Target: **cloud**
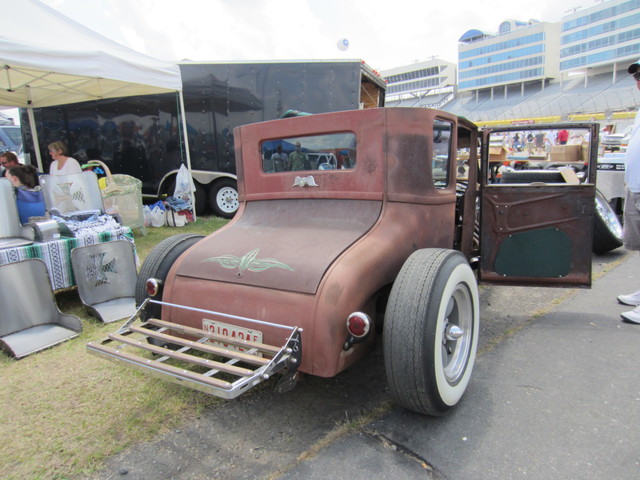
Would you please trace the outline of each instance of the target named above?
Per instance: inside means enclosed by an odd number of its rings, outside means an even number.
[[[543,21],[557,21],[567,7],[557,8],[558,4],[549,0],[524,0],[517,2],[510,0],[450,0],[445,9],[442,4],[406,0],[250,0],[93,0],[43,0],[62,13],[117,41],[149,55],[166,60],[218,61],[361,58],[378,70],[399,66],[436,55],[453,62],[457,61],[457,40],[466,31],[473,28],[495,32],[502,21],[511,18],[526,21],[533,18]],[[348,38],[351,46],[346,52],[338,51],[336,44],[340,38]]]

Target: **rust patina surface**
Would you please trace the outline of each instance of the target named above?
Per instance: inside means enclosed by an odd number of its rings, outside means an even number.
[[[226,226],[193,244],[169,243],[159,247],[148,273],[162,278],[143,328],[132,327],[133,316],[116,337],[90,349],[117,361],[123,360],[169,380],[231,399],[280,371],[282,390],[291,387],[298,372],[330,378],[363,357],[375,345],[376,335],[392,324],[401,334],[385,361],[392,360],[410,349],[416,356],[433,337],[440,352],[429,359],[455,359],[449,369],[433,366],[431,373],[440,383],[438,398],[453,406],[466,386],[477,339],[477,281],[515,285],[588,286],[591,280],[591,238],[595,184],[595,142],[579,165],[584,179],[571,183],[547,183],[550,176],[531,170],[514,185],[499,177],[510,162],[490,159],[491,134],[500,142],[517,127],[479,131],[475,124],[442,111],[420,108],[381,108],[297,117],[242,126],[234,130],[240,205],[237,215]],[[162,361],[125,354],[118,341],[161,355]],[[176,344],[212,355],[211,361],[156,346]],[[347,319],[355,313],[370,332],[348,332]],[[165,357],[191,363],[206,371],[186,372],[182,364],[167,364]],[[428,320],[415,313],[425,306],[441,305]],[[170,266],[160,268],[161,254],[171,258]],[[595,138],[596,126],[582,125]],[[426,336],[417,331],[425,326],[433,329]],[[142,335],[143,341],[124,337],[130,334]],[[439,298],[424,301],[424,291]],[[414,389],[413,379],[405,379],[408,390]],[[412,359],[402,371],[414,370]],[[225,374],[239,377],[231,384]],[[223,366],[216,356],[229,358]],[[419,412],[438,410],[414,407]],[[150,336],[154,347],[145,347]]]
[[[376,318],[375,294],[393,281],[406,258],[418,248],[452,246],[454,232],[455,180],[447,188],[437,189],[431,177],[431,119],[437,114],[429,110],[408,110],[378,109],[304,117],[242,127],[235,131],[241,199],[245,206],[230,224],[197,244],[175,264],[167,280],[164,299],[194,306],[303,328],[303,358],[300,371],[321,376],[332,376],[358,359],[375,338],[344,352],[342,347],[346,337],[345,322],[350,312],[363,311]],[[353,132],[357,139],[358,158],[354,169],[305,172],[312,175],[318,187],[295,187],[297,172],[265,173],[261,171],[260,142],[284,136],[293,137],[310,133]],[[202,315],[167,311],[165,317],[172,321],[196,327],[202,327]],[[265,342],[277,342],[278,330],[264,328]],[[454,117],[438,112],[439,116],[456,121]],[[452,162],[450,178],[456,179]],[[273,262],[263,269],[265,258]],[[250,267],[253,260],[259,271]]]

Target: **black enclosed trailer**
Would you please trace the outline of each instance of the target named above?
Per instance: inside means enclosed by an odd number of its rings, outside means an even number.
[[[200,212],[208,205],[218,216],[231,217],[238,207],[233,137],[233,129],[241,125],[279,118],[291,110],[318,113],[384,106],[385,82],[377,73],[359,59],[320,61],[245,62],[223,63],[180,63],[187,130],[187,143],[183,134],[178,94],[164,94],[112,99],[33,109],[46,171],[50,160],[46,146],[53,141],[62,140],[68,144],[70,152],[80,160],[99,159],[106,163],[113,173],[123,173],[143,180],[143,195],[155,197],[172,192],[176,172],[182,162],[190,165],[196,185],[196,203]],[[23,122],[28,145],[32,145],[26,117]],[[31,159],[36,157],[31,146]]]

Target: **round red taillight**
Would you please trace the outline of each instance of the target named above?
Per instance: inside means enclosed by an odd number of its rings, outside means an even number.
[[[160,282],[157,280],[153,278],[149,278],[145,283],[145,288],[148,296],[151,297],[155,297],[158,293],[160,289]]]
[[[360,312],[355,312],[348,316],[347,323],[347,329],[350,334],[351,335],[356,338],[362,338],[368,335],[370,330],[371,322],[369,316],[364,313]]]

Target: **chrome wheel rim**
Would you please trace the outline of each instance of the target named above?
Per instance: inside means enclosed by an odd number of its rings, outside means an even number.
[[[445,378],[449,384],[456,384],[464,374],[472,345],[473,331],[473,311],[471,295],[467,287],[459,283],[449,299],[445,314],[441,345],[441,355]]]

